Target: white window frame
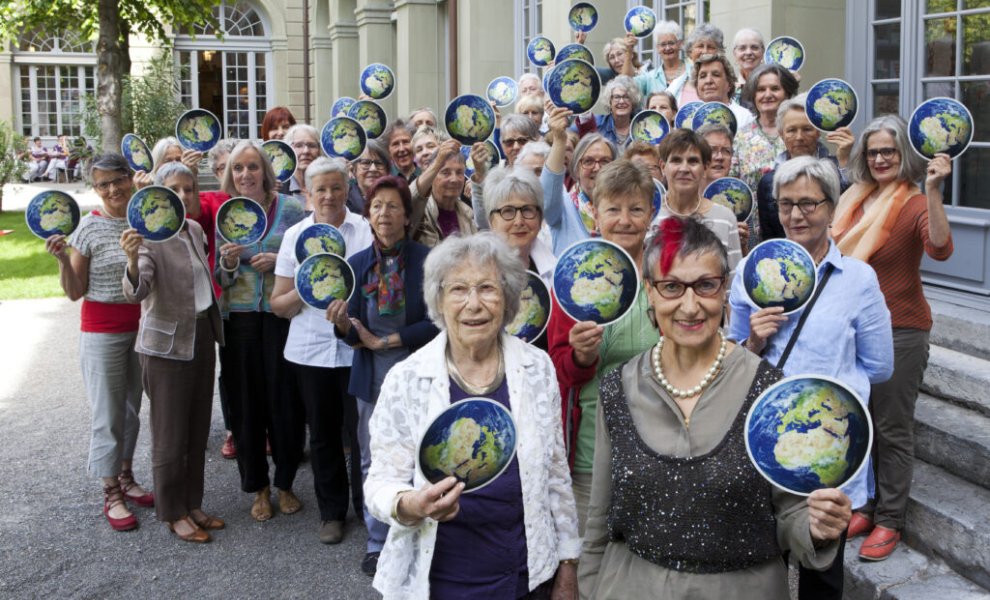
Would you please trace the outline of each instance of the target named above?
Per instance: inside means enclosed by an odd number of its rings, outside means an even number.
[[[39,122],[37,76],[38,67],[56,66],[55,86],[57,102],[56,117],[56,132],[52,135],[40,136],[47,140],[55,139],[64,131],[65,125],[61,108],[61,99],[60,72],[64,69],[76,69],[76,76],[83,84],[80,95],[79,115],[83,113],[82,99],[86,94],[95,93],[96,81],[95,69],[97,65],[96,52],[61,51],[61,44],[56,40],[57,49],[46,51],[23,51],[19,49],[19,41],[14,42],[12,52],[14,68],[12,73],[13,85],[13,97],[16,101],[14,116],[15,129],[22,134],[26,125],[30,125],[31,129],[30,137],[39,136],[38,124]],[[29,72],[30,87],[31,119],[30,124],[25,124],[21,103],[22,102],[21,68],[27,68]],[[87,67],[93,69],[93,90],[85,87],[87,79],[85,71]],[[76,135],[83,135],[81,121],[80,130]]]
[[[696,26],[707,22],[705,12],[706,5],[710,4],[710,0],[626,0],[627,10],[637,6],[645,5],[653,9],[659,22],[667,20],[666,16],[667,8],[680,7],[678,22],[684,32],[685,40],[691,32],[685,29],[683,18],[685,8],[693,5],[697,14]],[[656,51],[652,36],[640,40],[639,53],[641,63],[650,60],[653,68],[660,64],[660,59]]]
[[[530,63],[526,51],[529,40],[542,34],[542,10],[543,0],[514,0],[514,49],[514,60],[516,77],[524,73],[534,73],[539,74],[539,69]],[[529,7],[529,20],[525,18],[526,8]]]

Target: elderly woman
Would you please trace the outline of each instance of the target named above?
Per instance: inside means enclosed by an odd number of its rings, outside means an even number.
[[[528,96],[533,96],[539,98],[542,106],[544,92],[542,82],[539,76],[533,73],[526,72],[522,74],[518,79],[519,94],[521,97]]]
[[[626,51],[624,38],[618,37],[609,41],[604,45],[603,52],[603,56],[606,62],[606,66],[600,67],[596,66],[595,69],[598,74],[602,84],[605,85],[617,76],[623,73],[623,68],[627,59],[631,56],[633,65],[634,72],[638,71],[642,66],[636,53],[630,55]],[[575,32],[575,41],[580,44],[585,44],[587,40],[587,32]]]
[[[297,196],[301,201],[305,202],[308,210],[315,210],[315,206],[310,206],[307,200],[306,172],[311,163],[322,155],[319,132],[313,127],[307,124],[297,123],[289,128],[285,133],[283,141],[291,146],[296,156],[296,168],[292,177],[281,185],[280,193]]]
[[[431,157],[435,154],[441,143],[448,138],[445,133],[431,126],[421,126],[416,131],[412,137],[412,150],[415,164],[420,174],[429,166]]]
[[[352,349],[335,335],[332,324],[326,321],[325,313],[303,303],[295,289],[295,274],[299,265],[295,252],[296,242],[301,232],[315,223],[328,223],[343,234],[347,258],[369,247],[373,239],[366,220],[346,209],[348,174],[347,164],[339,160],[322,157],[312,162],[306,172],[306,187],[315,211],[288,229],[282,241],[275,267],[275,283],[271,295],[271,308],[276,316],[291,320],[283,356],[292,366],[292,373],[305,410],[305,419],[309,429],[310,451],[315,491],[320,514],[319,540],[327,545],[341,542],[348,503],[348,481],[341,434],[345,421],[346,405],[355,401],[345,393],[352,360]],[[354,510],[361,510],[358,502]]]
[[[472,207],[463,201],[462,196],[466,181],[465,175],[466,159],[460,151],[460,144],[455,140],[446,140],[440,147],[430,165],[416,180],[411,187],[413,202],[411,221],[412,239],[431,248],[447,237],[455,235],[465,236],[477,232]]]
[[[660,66],[646,73],[637,76],[628,60],[623,66],[622,74],[635,77],[635,81],[644,97],[648,96],[655,92],[667,90],[676,97],[680,92],[688,78],[688,66],[681,54],[683,38],[683,30],[676,21],[664,21],[657,24],[653,32],[657,55],[660,60]],[[632,33],[625,36],[626,54],[635,56],[639,40]]]
[[[412,180],[420,173],[414,161],[414,155],[412,147],[412,136],[414,132],[411,124],[401,119],[398,119],[389,123],[382,135],[382,139],[387,145],[387,149],[392,166],[392,174],[402,176],[407,182]]]
[[[423,297],[423,267],[429,248],[409,239],[409,221],[412,210],[411,194],[402,178],[391,176],[379,179],[372,188],[365,211],[373,233],[372,245],[349,258],[360,291],[353,294],[349,302],[335,301],[326,312],[326,318],[334,325],[337,336],[355,348],[347,389],[357,400],[357,437],[360,453],[360,472],[362,480],[366,479],[371,462],[369,424],[386,375],[392,367],[435,337],[438,331],[428,317]],[[374,518],[365,503],[364,518],[368,533],[366,553],[361,563],[361,570],[369,576],[375,575],[378,559],[386,540],[388,525]]]
[[[828,160],[804,156],[787,161],[776,172],[774,186],[781,220],[788,238],[805,248],[816,262],[819,279],[815,304],[802,309],[807,316],[783,316],[781,306],[755,310],[748,301],[740,268],[733,281],[729,298],[732,311],[728,336],[781,369],[785,375],[812,374],[835,377],[848,385],[865,401],[870,401],[870,385],[882,383],[890,377],[894,361],[890,315],[873,269],[859,259],[843,255],[828,236],[839,195],[839,177]],[[821,573],[802,568],[800,572],[800,596],[842,598],[844,544],[840,544],[837,557],[831,568]],[[870,469],[863,469],[857,478],[842,487],[854,507],[864,507],[871,493]],[[791,340],[795,340],[788,356],[783,355]]]
[[[348,195],[347,205],[348,209],[355,213],[362,214],[364,210],[367,194],[377,179],[390,173],[392,167],[386,147],[381,141],[377,140],[368,140],[364,151],[359,157],[351,162],[351,180]]]
[[[198,171],[198,165],[203,156],[201,152],[189,149],[184,149],[175,137],[170,136],[161,139],[156,142],[152,149],[153,172],[147,175],[153,176],[161,166],[170,162],[180,162],[193,171]],[[149,177],[140,181],[141,186],[150,184],[152,179]],[[143,172],[138,175],[146,175]]]
[[[660,165],[659,152],[656,146],[642,141],[634,141],[625,150],[623,157],[642,166],[647,169],[653,179],[660,181],[662,177],[662,173]]]
[[[733,56],[736,64],[739,69],[739,79],[734,97],[738,101],[742,88],[749,80],[750,76],[756,68],[763,64],[765,49],[765,43],[762,34],[754,28],[743,28],[736,32],[733,41]]]
[[[756,118],[746,127],[738,128],[734,144],[736,155],[736,172],[750,187],[755,189],[763,175],[772,170],[776,157],[786,149],[778,128],[777,113],[782,102],[795,96],[798,89],[798,82],[788,70],[776,64],[765,64],[756,68],[742,88],[742,105],[749,107]]]
[[[615,78],[606,85],[602,97],[608,108],[608,114],[602,115],[594,115],[589,113],[587,117],[578,117],[573,127],[582,136],[592,131],[596,131],[615,145],[622,151],[631,140],[630,132],[632,117],[639,111],[640,103],[640,93],[632,78],[625,76],[620,76]]]
[[[266,112],[261,125],[261,132],[262,140],[266,141],[274,139],[281,140],[285,138],[289,129],[296,124],[296,119],[288,108],[281,106],[271,108]]]
[[[667,90],[650,93],[647,98],[645,104],[647,110],[653,110],[661,113],[672,127],[678,108],[675,96]]]
[[[610,370],[656,343],[658,337],[646,320],[647,298],[645,288],[639,287],[634,305],[625,317],[604,327],[592,321],[576,322],[563,312],[555,297],[548,331],[549,353],[554,363],[565,402],[562,412],[566,443],[572,463],[572,477],[580,527],[583,533],[590,492],[595,449],[596,411],[599,379]],[[629,254],[637,268],[641,263],[644,242],[653,216],[654,181],[646,169],[631,161],[623,159],[609,164],[598,173],[593,189],[595,228],[604,240],[615,243]]]
[[[659,147],[664,177],[667,182],[667,193],[660,211],[656,218],[660,221],[672,216],[698,219],[714,232],[727,249],[730,271],[734,270],[742,255],[738,224],[734,214],[731,210],[704,197],[701,185],[711,160],[712,152],[707,142],[695,132],[685,129],[677,129],[666,136]]]
[[[832,233],[842,253],[868,262],[875,271],[892,317],[895,368],[889,382],[873,386],[871,408],[875,430],[877,490],[876,502],[857,514],[850,526],[849,537],[870,533],[860,549],[860,558],[877,561],[887,558],[899,542],[912,480],[914,407],[927,362],[932,317],[922,289],[919,266],[924,253],[934,260],[947,260],[953,252],[951,230],[944,208],[941,186],[951,173],[950,157],[941,153],[925,164],[910,146],[904,120],[891,114],[871,120],[858,139],[849,162],[853,185],[842,196]],[[925,177],[924,193],[913,183]]]
[[[785,150],[774,159],[773,169],[764,174],[755,188],[761,240],[785,237],[779,218],[773,191],[773,178],[777,167],[788,160],[801,156],[813,156],[819,158],[826,158],[832,163],[840,177],[840,185],[843,191],[848,187],[844,168],[847,164],[854,137],[850,129],[845,127],[826,135],[826,140],[837,144],[837,152],[834,158],[830,156],[827,148],[820,141],[820,131],[812,125],[806,114],[806,94],[801,94],[781,102],[777,112],[776,122]]]
[[[492,598],[547,597],[552,587],[556,597],[573,597],[579,544],[574,504],[559,421],[560,401],[552,364],[545,353],[503,332],[503,326],[515,316],[525,281],[525,268],[495,234],[485,232],[474,236],[446,240],[429,254],[425,266],[424,292],[429,315],[442,331],[434,340],[391,369],[385,379],[370,426],[372,462],[364,490],[372,515],[391,526],[373,586],[386,597],[447,598],[481,597]],[[452,476],[431,486],[415,468],[416,445],[433,419],[452,403],[469,397],[485,397],[501,404],[515,416],[518,443],[515,457],[503,474],[483,488],[462,496],[463,484]]]
[[[686,41],[685,46],[685,53],[690,60],[688,77],[677,98],[680,105],[701,99],[692,72],[697,68],[695,64],[701,56],[710,55],[725,55],[724,34],[719,28],[709,23],[705,23],[696,27]],[[728,71],[732,71],[731,65],[726,61]]]
[[[500,129],[496,130],[497,144],[505,159],[507,165],[512,167],[521,149],[528,144],[540,139],[539,125],[527,117],[519,114],[514,114],[506,116],[502,121]]]
[[[730,99],[735,87],[736,76],[727,58],[721,54],[706,54],[696,58],[692,66],[692,83],[696,88],[699,100],[703,102],[720,102],[728,105],[736,118],[737,124],[737,131],[744,131],[756,119],[752,113]]]
[[[597,133],[588,134],[579,141],[570,161],[569,171],[577,184],[572,190],[566,191],[564,187],[566,145],[568,120],[572,113],[566,108],[555,107],[551,112],[550,125],[553,144],[540,178],[544,193],[545,217],[552,235],[554,255],[559,256],[562,251],[575,242],[588,238],[595,228],[591,194],[595,188],[596,178],[601,169],[618,157],[618,151],[613,143]]]
[[[133,302],[142,302],[143,314],[134,350],[140,354],[144,388],[151,402],[152,452],[153,473],[157,494],[156,511],[158,519],[183,541],[202,543],[212,540],[207,530],[224,529],[224,521],[202,511],[206,446],[210,428],[215,372],[215,343],[223,344],[222,323],[212,283],[212,269],[205,252],[205,235],[197,222],[188,218],[178,235],[162,243],[143,243],[144,237],[131,227],[122,232],[120,243],[127,257],[127,267],[122,281],[124,297]],[[199,201],[194,173],[180,163],[168,163],[158,170],[155,183],[173,189],[187,207]]]
[[[223,291],[220,304],[224,320],[225,345],[220,354],[224,386],[228,399],[230,420],[236,446],[242,491],[255,494],[250,514],[255,520],[266,521],[273,516],[265,437],[268,430],[275,467],[274,485],[278,488],[279,508],[285,515],[297,512],[302,506],[291,488],[302,453],[305,426],[302,406],[288,376],[289,366],[283,355],[290,322],[273,314],[270,297],[275,281],[274,269],[285,231],[305,217],[303,204],[293,196],[279,194],[272,166],[266,154],[253,142],[241,141],[230,153],[222,189],[231,196],[246,197],[260,204],[267,214],[269,226],[263,238],[256,244],[245,246],[227,242],[220,245],[217,271]]]
[[[655,345],[607,374],[601,384],[591,501],[580,566],[581,595],[593,598],[724,598],[764,600],[789,598],[787,567],[780,554],[787,551],[802,564],[820,569],[831,565],[850,515],[849,498],[837,489],[816,490],[807,499],[776,489],[758,473],[747,457],[742,426],[747,412],[760,393],[781,376],[780,371],[724,338],[720,330],[729,266],[723,243],[707,228],[693,219],[665,219],[657,235],[648,243],[642,266],[648,289],[650,316],[663,335]]]
[[[520,99],[518,100],[515,108],[517,114],[521,115],[529,119],[536,125],[538,129],[542,129],[545,113],[544,101],[541,95],[520,95]]]
[[[438,122],[435,114],[431,108],[427,107],[420,107],[410,113],[408,120],[415,130],[419,130],[421,127],[426,126],[436,128]]]
[[[121,285],[128,258],[118,243],[123,232],[127,229],[126,208],[133,191],[131,172],[125,159],[115,153],[95,156],[90,169],[90,179],[97,194],[102,201],[102,208],[85,215],[71,236],[53,235],[45,240],[46,250],[58,260],[60,286],[71,301],[83,298],[79,347],[83,380],[91,407],[91,429],[88,471],[91,476],[101,478],[104,492],[103,513],[112,528],[119,531],[134,529],[139,525],[136,518],[124,500],[146,507],[154,506],[154,496],[135,482],[131,467],[140,425],[139,415],[142,397],[141,369],[134,347],[137,338],[141,307],[127,299]]]
[[[708,144],[711,150],[711,159],[699,188],[702,192],[715,180],[733,175],[732,166],[734,153],[733,144],[734,136],[731,130],[723,124],[710,123],[699,128],[697,132]],[[755,210],[747,220],[737,223],[738,234],[740,239],[741,253],[744,255],[748,253],[748,249],[753,247],[760,242],[754,239],[752,232],[756,231],[758,219]]]

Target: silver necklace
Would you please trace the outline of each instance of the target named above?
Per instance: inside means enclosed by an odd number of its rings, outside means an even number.
[[[684,390],[674,387],[665,377],[662,369],[660,357],[665,338],[661,336],[652,353],[652,358],[654,374],[662,387],[674,398],[686,398],[698,395],[710,384],[721,368],[726,352],[727,342],[723,332],[719,331],[721,341],[719,350],[715,360],[700,382],[692,388]]]

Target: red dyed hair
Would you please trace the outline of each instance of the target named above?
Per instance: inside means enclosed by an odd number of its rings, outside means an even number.
[[[682,220],[675,217],[663,219],[659,225],[659,234],[654,239],[656,244],[662,244],[659,259],[660,274],[663,275],[669,272],[682,247],[684,239],[684,224]]]
[[[268,141],[270,132],[277,127],[279,123],[285,121],[291,126],[296,124],[296,120],[288,108],[280,106],[267,110],[261,125],[261,136],[264,141]]]

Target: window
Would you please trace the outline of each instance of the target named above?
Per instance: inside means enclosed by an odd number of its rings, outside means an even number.
[[[630,7],[641,4],[648,6],[653,9],[657,16],[658,21],[674,21],[681,26],[686,40],[698,25],[710,21],[710,0],[644,0],[637,2],[629,2]],[[654,67],[660,64],[660,59],[656,54],[652,36],[640,40],[640,53],[641,61],[651,60]],[[726,40],[726,44],[731,43],[731,38]],[[732,35],[726,31],[726,35]]]
[[[175,56],[180,73],[179,100],[188,107],[208,109],[224,122],[225,136],[241,139],[256,139],[260,137],[260,125],[268,108],[271,46],[265,23],[258,12],[248,2],[223,0],[213,11],[224,37],[222,41],[215,39],[216,29],[205,25],[182,29],[176,37]]]
[[[81,117],[85,95],[95,93],[95,66],[96,60],[93,43],[83,39],[75,31],[56,34],[35,31],[26,33],[19,38],[13,54],[16,67],[15,94],[20,103],[18,114],[20,132],[26,136],[55,137],[62,134],[73,136],[81,136]]]
[[[515,0],[516,21],[516,54],[515,59],[517,75],[526,72],[537,73],[539,69],[530,63],[526,51],[527,46],[532,39],[542,34],[542,0]]]
[[[900,86],[901,62],[900,56],[901,38],[901,15],[900,0],[877,0],[872,20],[872,27],[874,42],[874,68],[869,76],[873,100],[873,117],[883,114],[898,114],[900,105]]]

